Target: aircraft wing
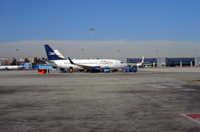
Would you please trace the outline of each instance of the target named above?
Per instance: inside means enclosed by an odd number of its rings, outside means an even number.
[[[55,63],[51,61],[47,60],[45,62],[50,65],[57,67],[59,66]]]
[[[69,56],[68,58],[71,64],[76,65],[85,69],[90,70],[97,68],[97,67],[100,68],[99,66],[90,66],[79,64],[74,63]]]

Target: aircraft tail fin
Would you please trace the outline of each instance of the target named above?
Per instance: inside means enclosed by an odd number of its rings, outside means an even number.
[[[51,48],[48,44],[45,44],[44,46],[45,48],[48,60],[64,60],[64,58],[58,56]]]
[[[140,63],[144,63],[144,55],[142,58],[142,62]]]
[[[54,50],[54,51],[59,58],[61,58],[65,59],[65,58],[58,50]]]

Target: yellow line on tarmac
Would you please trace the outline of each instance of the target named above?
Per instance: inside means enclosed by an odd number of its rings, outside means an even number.
[[[192,79],[183,79],[184,81],[195,82],[200,82],[200,80]]]

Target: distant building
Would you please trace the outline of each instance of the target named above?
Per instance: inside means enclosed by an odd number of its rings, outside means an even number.
[[[157,67],[161,67],[165,66],[170,67],[184,67],[195,66],[199,66],[200,64],[200,57],[190,57],[170,58],[164,57],[160,57],[158,58],[146,58],[145,57],[143,66]],[[142,58],[127,58],[127,63],[137,63],[142,61]]]
[[[195,66],[200,66],[200,57],[195,57]]]
[[[29,62],[31,61],[27,58],[22,58],[24,59],[20,59],[20,62]]]
[[[167,67],[174,67],[178,66],[183,67],[188,66],[186,67],[191,66],[195,66],[195,58],[166,58],[166,63]]]
[[[9,65],[16,64],[16,59],[15,58],[11,59],[4,58],[0,58],[1,65]]]
[[[5,58],[0,58],[1,65],[9,65],[10,60]]]
[[[24,58],[25,63],[26,62],[30,62],[31,61],[27,58]]]
[[[10,65],[17,65],[17,59],[13,57],[14,58],[10,59]]]
[[[32,63],[31,62],[27,62],[23,65],[26,66],[24,68],[28,70],[32,69]]]
[[[29,62],[33,63],[37,63],[38,62],[38,58],[36,57],[31,58],[31,61]]]
[[[42,58],[38,58],[37,64],[46,64],[46,60],[48,59]]]
[[[29,63],[30,62],[34,64],[46,64],[46,60],[48,59],[44,58],[40,58],[35,57],[31,58],[26,58],[20,59],[21,64],[22,62],[26,62]]]

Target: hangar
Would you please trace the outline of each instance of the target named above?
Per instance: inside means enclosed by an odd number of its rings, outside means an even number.
[[[166,58],[166,66],[169,67],[174,67],[178,66],[182,67],[189,66],[194,66],[195,64],[195,58]]]
[[[177,57],[175,58],[171,57],[173,58],[163,57],[160,57],[156,58],[145,58],[144,61],[144,65],[142,66],[149,65],[147,66],[158,67],[156,66],[160,67],[164,66],[171,67],[184,67],[195,66],[199,66],[200,64],[200,57],[179,57],[181,58]],[[142,60],[142,58],[127,58],[127,63],[134,63],[141,62]]]

